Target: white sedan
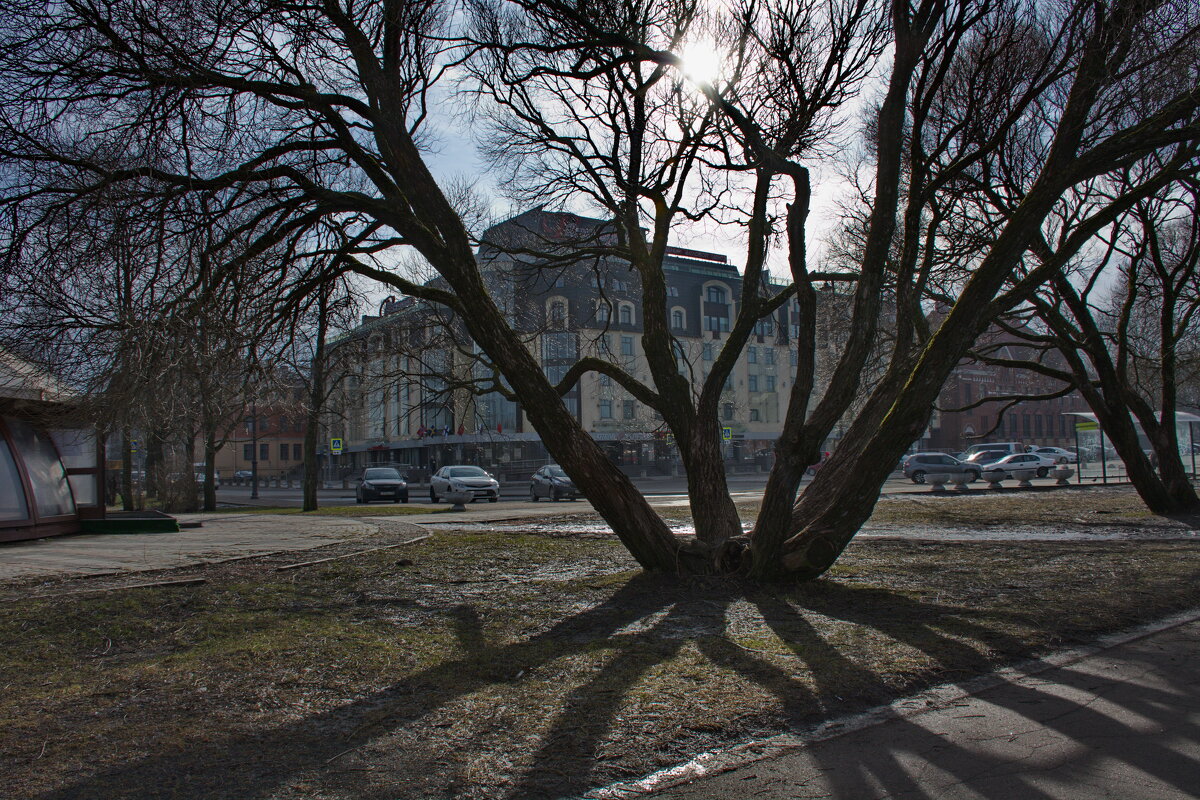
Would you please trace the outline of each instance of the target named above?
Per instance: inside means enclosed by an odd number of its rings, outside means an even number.
[[[443,467],[433,474],[430,480],[430,500],[435,503],[439,502],[441,497],[451,492],[464,492],[472,495],[472,501],[485,497],[490,502],[497,502],[499,498],[499,483],[491,474],[476,466],[456,465]]]
[[[1051,458],[1058,464],[1078,463],[1078,457],[1076,453],[1063,448],[1046,446],[1034,448],[1031,452],[1035,454],[1045,456]]]
[[[1021,453],[1006,456],[996,461],[991,462],[983,466],[985,477],[988,470],[1002,469],[1011,479],[1011,471],[1035,469],[1037,477],[1042,478],[1046,477],[1051,469],[1057,467],[1057,461],[1050,457],[1036,453]]]

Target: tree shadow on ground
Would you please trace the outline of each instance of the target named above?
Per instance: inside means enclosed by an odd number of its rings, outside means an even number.
[[[830,738],[784,756],[664,793],[664,800],[729,796],[729,792],[771,800],[812,798],[920,800],[967,797],[995,800],[1104,796],[1138,798],[1193,797],[1200,768],[1200,733],[1194,723],[1200,708],[1200,670],[1190,657],[1198,634],[1169,631],[1164,636],[1176,639],[1174,655],[1165,659],[1154,642],[1135,642],[1097,660],[1041,671],[1037,675],[980,692],[961,718],[950,712],[899,716],[847,736]]]
[[[547,630],[514,644],[488,645],[476,610],[466,605],[450,610],[462,655],[335,709],[265,731],[194,743],[184,749],[152,755],[101,772],[41,796],[43,800],[91,797],[148,799],[182,797],[250,799],[278,796],[280,788],[301,774],[317,775],[339,755],[425,718],[472,693],[515,676],[497,674],[495,664],[522,663],[530,671],[566,654],[584,653],[601,641],[613,655],[584,682],[566,692],[548,731],[507,795],[513,798],[562,796],[581,793],[597,783],[596,764],[600,749],[612,731],[621,703],[647,672],[672,659],[688,641],[714,663],[741,676],[773,695],[784,710],[784,723],[796,725],[817,721],[830,710],[845,710],[848,702],[836,694],[850,681],[857,695],[849,705],[866,705],[892,696],[897,688],[829,642],[805,616],[807,609],[757,587],[716,579],[671,579],[639,574],[603,602],[559,622]],[[819,581],[804,590],[804,596],[817,600],[821,615],[879,631],[883,635],[925,653],[943,669],[977,671],[990,667],[989,659],[965,641],[995,643],[998,635],[968,609],[919,600],[883,589],[846,587],[831,581]],[[792,671],[747,650],[730,635],[727,615],[732,603],[749,600],[805,669]],[[385,791],[364,776],[347,796],[429,797],[432,787],[389,786]],[[438,770],[430,755],[407,767],[416,775]],[[1016,652],[1021,643],[1001,641]],[[808,683],[799,678],[804,670],[812,677]]]

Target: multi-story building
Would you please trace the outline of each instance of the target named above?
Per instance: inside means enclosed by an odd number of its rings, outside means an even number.
[[[343,472],[371,463],[397,463],[417,474],[444,463],[476,463],[516,474],[546,461],[547,452],[518,405],[495,392],[481,395],[455,388],[469,379],[486,380],[491,370],[472,356],[479,349],[455,332],[455,322],[420,300],[390,298],[357,329],[334,343],[337,350],[351,353],[359,368],[348,372],[329,419],[329,438],[342,438],[346,450],[337,462]],[[551,382],[558,382],[581,356],[593,356],[617,363],[634,376],[648,382],[649,372],[642,345],[643,313],[639,275],[626,264],[603,256],[581,257],[588,243],[604,243],[604,223],[574,215],[535,209],[488,229],[477,256],[493,298],[536,354]],[[790,306],[759,323],[726,386],[718,412],[728,440],[727,457],[733,463],[753,463],[755,453],[773,445],[796,371]],[[697,387],[705,379],[734,322],[742,290],[742,276],[724,255],[670,246],[665,259],[670,328],[679,345],[679,365]],[[674,470],[676,453],[662,419],[607,376],[589,372],[563,398],[568,407],[616,462],[638,469]]]
[[[492,372],[478,357],[479,350],[446,313],[413,298],[388,299],[354,331],[334,342],[344,379],[329,416],[327,439],[342,439],[345,452],[331,459],[335,476],[375,463],[399,464],[416,477],[446,463],[474,463],[509,474],[522,474],[545,462],[548,453],[518,404],[497,393],[475,393],[460,387],[488,380]],[[642,296],[639,276],[628,264],[600,255],[608,233],[603,222],[574,215],[534,209],[490,228],[485,234],[477,256],[491,295],[537,356],[549,380],[557,383],[580,357],[591,356],[615,362],[637,378],[650,380],[642,343]],[[793,301],[759,323],[726,385],[719,409],[730,465],[762,465],[779,434],[797,364],[798,310]],[[699,387],[734,323],[742,290],[742,276],[725,255],[669,246],[665,259],[670,329],[679,345],[680,368]],[[588,373],[563,397],[569,409],[616,462],[637,470],[678,470],[677,452],[660,417],[604,374]],[[982,438],[995,422],[1002,400],[955,412],[983,397],[1045,392],[1045,380],[1021,370],[964,361],[949,379],[919,449],[961,450]],[[1004,425],[987,439],[1018,440],[1031,445],[1066,445],[1074,443],[1074,421],[1062,412],[1087,410],[1076,394],[1051,400],[1027,401],[1006,412]],[[828,287],[818,299],[817,392],[821,392],[823,372],[836,361],[849,326],[849,298]],[[837,426],[826,449],[834,447],[842,426]]]
[[[1042,396],[1057,393],[1065,388],[1063,384],[1043,375],[1019,368],[989,364],[975,360],[965,360],[957,366],[943,388],[926,436],[919,445],[921,449],[951,452],[963,450],[973,444],[989,441],[1016,441],[1028,446],[1074,446],[1076,442],[1075,424],[1080,420],[1074,413],[1091,410],[1076,390],[1050,399],[1026,399],[1015,403],[1009,398]],[[1036,359],[1038,355],[1029,344],[993,329],[982,338],[979,346],[1005,360]]]

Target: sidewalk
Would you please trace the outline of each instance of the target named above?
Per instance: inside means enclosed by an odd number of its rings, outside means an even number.
[[[0,545],[0,580],[40,576],[97,575],[176,568],[276,552],[311,549],[377,532],[378,525],[350,518],[282,515],[238,514],[224,516],[207,514],[176,514],[179,521],[202,520],[203,527],[168,533],[109,534],[78,534]]]
[[[829,724],[806,742],[800,736],[783,736],[709,755],[646,779],[589,793],[588,798],[732,798],[865,800],[879,798],[911,800],[1091,798],[1162,800],[1200,796],[1200,614],[1193,613],[1183,622],[1103,649],[1095,648],[1047,659],[1058,665],[1042,671],[1007,670],[989,682],[1000,684],[969,695],[952,686],[897,703],[882,712]]]

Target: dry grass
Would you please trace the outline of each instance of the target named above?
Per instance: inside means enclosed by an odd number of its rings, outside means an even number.
[[[203,585],[16,600],[0,604],[0,648],[4,690],[0,697],[0,770],[5,798],[131,797],[278,798],[479,798],[560,796],[671,764],[709,747],[806,724],[892,698],[929,684],[967,677],[1007,661],[1200,604],[1200,548],[1195,543],[973,544],[866,541],[855,543],[827,578],[802,586],[765,588],[716,579],[668,580],[641,575],[617,542],[606,538],[489,534],[442,534],[404,549],[383,551],[285,573],[274,571],[285,556],[207,567]],[[880,509],[911,523],[922,503]],[[76,591],[86,580],[31,587],[42,593]],[[1036,513],[1075,514],[1053,504]],[[942,525],[949,509],[930,511]]]

